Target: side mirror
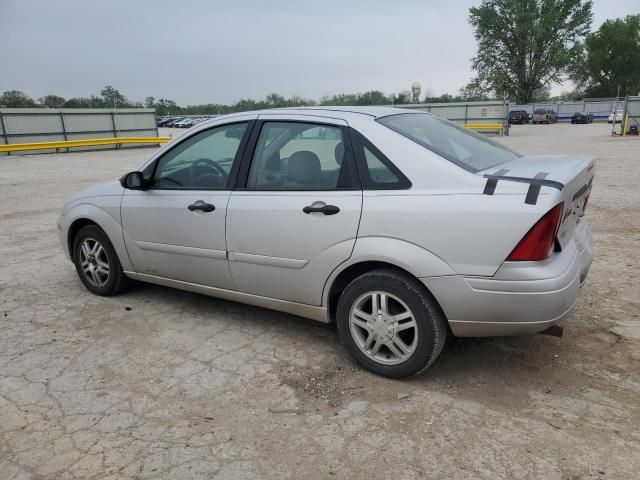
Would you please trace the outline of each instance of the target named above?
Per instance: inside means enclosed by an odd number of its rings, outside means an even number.
[[[147,186],[142,172],[138,171],[135,171],[128,173],[121,177],[120,182],[123,188],[134,190],[146,190]]]

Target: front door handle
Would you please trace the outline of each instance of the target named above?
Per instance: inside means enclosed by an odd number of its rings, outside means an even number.
[[[188,210],[192,211],[199,210],[205,212],[211,212],[215,210],[215,206],[213,204],[207,203],[201,200],[199,200],[194,203],[188,206]]]
[[[325,215],[333,215],[337,214],[340,210],[338,206],[332,205],[325,205],[321,206],[305,206],[302,211],[307,214],[314,213],[322,213]]]

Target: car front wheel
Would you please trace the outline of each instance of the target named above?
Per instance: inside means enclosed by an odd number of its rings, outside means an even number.
[[[81,228],[75,236],[73,244],[73,259],[79,278],[88,290],[97,295],[104,296],[113,296],[124,290],[128,285],[128,280],[124,273],[114,248],[104,231],[96,225],[88,225]]]
[[[433,298],[419,282],[405,273],[389,269],[380,269],[366,273],[352,281],[346,288],[339,299],[337,311],[337,321],[339,334],[342,342],[351,355],[363,366],[374,373],[391,378],[404,378],[416,375],[431,365],[439,355],[444,345],[448,331],[446,319]]]

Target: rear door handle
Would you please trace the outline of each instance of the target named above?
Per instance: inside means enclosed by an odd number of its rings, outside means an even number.
[[[302,211],[307,214],[314,213],[322,213],[325,215],[333,215],[337,214],[340,210],[338,206],[332,205],[325,205],[321,206],[305,206]]]
[[[188,206],[188,210],[192,211],[199,210],[205,212],[211,212],[215,210],[215,206],[213,204],[207,203],[201,200],[199,200],[194,203]]]

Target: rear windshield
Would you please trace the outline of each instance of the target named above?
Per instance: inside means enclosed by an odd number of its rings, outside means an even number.
[[[534,114],[546,114],[546,110],[544,109],[538,109],[534,111]]]
[[[394,115],[379,118],[378,122],[441,156],[455,164],[473,173],[490,168],[517,159],[520,155],[482,135],[460,127],[451,122],[430,114],[418,114],[411,113]]]

